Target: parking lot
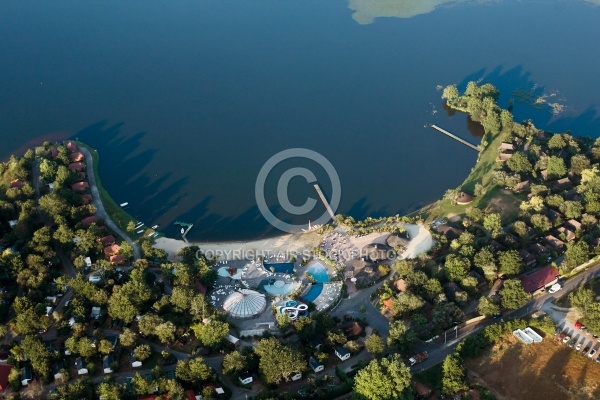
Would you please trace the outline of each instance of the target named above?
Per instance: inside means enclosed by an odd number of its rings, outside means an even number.
[[[596,337],[577,321],[572,321],[572,318],[568,318],[569,314],[567,316],[562,323],[558,325],[559,331],[558,329],[557,339],[561,341],[562,344],[571,348],[575,351],[578,351],[600,363],[600,343]]]

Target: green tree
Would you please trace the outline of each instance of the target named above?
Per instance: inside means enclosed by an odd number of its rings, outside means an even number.
[[[528,160],[526,155],[522,153],[515,153],[507,160],[507,165],[510,170],[517,173],[528,173],[532,171],[533,167],[530,161]]]
[[[134,332],[128,328],[126,328],[122,331],[124,332],[119,335],[119,342],[124,346],[130,348],[134,346],[135,346],[137,339],[135,332]]]
[[[442,95],[442,99],[444,99],[448,101],[448,103],[455,103],[459,97],[459,93],[457,88],[456,85],[449,85],[444,88]]]
[[[172,292],[170,299],[171,303],[175,308],[176,311],[181,312],[185,312],[189,310],[191,305],[191,302],[194,296],[194,292],[192,289],[185,287],[175,287]]]
[[[135,358],[141,361],[143,361],[147,359],[151,356],[152,352],[152,350],[150,346],[146,344],[141,344],[135,348],[133,353],[134,353]]]
[[[171,321],[167,321],[162,323],[156,327],[155,334],[158,338],[161,343],[166,344],[171,343],[175,339],[176,327]]]
[[[121,390],[119,385],[109,382],[105,381],[98,385],[97,390],[98,397],[104,400],[121,400],[124,396]]]
[[[543,233],[551,229],[552,225],[552,224],[548,217],[544,215],[540,214],[535,214],[531,216],[530,220],[533,226],[538,232]]]
[[[212,347],[216,347],[220,345],[225,337],[228,335],[229,329],[229,323],[223,322],[216,320],[212,320],[205,324],[201,323],[196,324],[191,327],[195,334],[197,338],[201,341],[204,346]]]
[[[481,315],[486,316],[493,316],[498,314],[500,310],[498,306],[490,299],[487,297],[481,297],[479,301],[478,307],[478,311]]]
[[[484,218],[483,225],[485,229],[489,232],[492,237],[497,237],[502,231],[501,216],[497,213],[489,213]]]
[[[422,307],[424,303],[419,297],[411,293],[407,292],[403,292],[394,297],[392,303],[392,309],[395,313],[402,314],[409,313],[418,309]]]
[[[548,157],[547,168],[548,176],[551,178],[560,178],[565,176],[567,172],[567,168],[566,167],[563,159],[559,157],[555,156]]]
[[[582,240],[581,241],[573,242],[567,244],[567,250],[565,251],[565,255],[564,264],[567,268],[572,269],[588,261],[589,261],[590,257],[587,243]]]
[[[236,375],[246,369],[247,365],[247,361],[246,357],[237,351],[230,352],[232,353],[227,353],[224,357],[222,365],[223,373],[229,375]]]
[[[373,354],[376,355],[383,353],[384,349],[384,345],[383,341],[379,335],[372,333],[365,341],[365,346],[368,352]]]
[[[306,370],[306,362],[301,354],[283,345],[275,338],[261,339],[255,347],[254,351],[259,357],[259,369],[264,379],[265,383],[270,384],[278,384],[283,380],[288,381],[293,374],[297,372],[302,372]]]
[[[470,263],[469,259],[452,254],[446,257],[445,267],[445,271],[446,275],[450,280],[458,282],[464,278],[467,274],[470,269]]]
[[[482,269],[487,279],[490,280],[495,279],[497,272],[497,267],[493,249],[491,246],[486,246],[476,253],[474,257],[474,265]]]
[[[504,282],[503,288],[500,292],[501,302],[502,306],[507,309],[517,309],[521,307],[529,301],[531,297],[528,293],[525,292],[522,285],[520,280],[514,279],[509,279]]]
[[[458,355],[452,354],[447,356],[442,366],[442,371],[443,375],[442,382],[442,392],[447,395],[451,395],[468,389],[464,368]]]
[[[441,293],[443,292],[442,286],[439,280],[438,280],[434,278],[429,278],[423,286],[424,293],[427,298],[432,301]]]
[[[498,252],[498,259],[500,266],[500,271],[505,274],[510,275],[515,275],[521,273],[521,268],[522,260],[519,254],[516,250],[510,250],[506,251]]]
[[[561,149],[565,148],[567,144],[566,142],[560,134],[555,134],[549,139],[547,143],[549,148],[552,149]]]
[[[139,332],[147,336],[154,335],[156,331],[156,328],[165,321],[159,316],[155,314],[146,314],[139,320],[138,325]]]
[[[398,351],[402,353],[407,353],[413,351],[415,346],[418,339],[416,335],[413,331],[409,330],[402,320],[398,320],[390,323],[389,332],[387,340],[388,345],[395,348]]]
[[[51,356],[49,350],[39,338],[34,336],[27,336],[22,340],[21,346],[26,356],[30,359],[33,370],[43,378],[41,379],[47,379],[50,373],[50,360]]]
[[[408,400],[413,398],[411,386],[411,376],[409,368],[405,365],[398,354],[379,360],[373,360],[364,368],[357,373],[354,383],[354,391],[361,399],[376,400]]]
[[[176,367],[176,375],[179,379],[190,382],[196,383],[205,382],[214,379],[214,374],[212,369],[206,364],[202,358],[196,358],[191,360],[178,360]]]
[[[571,157],[570,164],[570,173],[574,175],[581,175],[582,171],[590,168],[591,164],[589,159],[585,155],[581,154],[577,154]]]
[[[560,211],[564,213],[564,214],[567,218],[572,219],[579,218],[581,215],[583,210],[583,206],[580,202],[570,201],[566,201],[560,205]]]

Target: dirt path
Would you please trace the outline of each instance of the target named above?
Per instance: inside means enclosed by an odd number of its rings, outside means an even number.
[[[104,208],[102,203],[97,185],[95,181],[95,177],[93,167],[93,159],[88,149],[81,147],[81,152],[85,155],[87,167],[88,179],[93,198],[93,204],[96,208],[96,212],[97,216],[103,219],[108,227],[122,238],[133,247],[134,258],[137,260],[141,258],[141,253],[139,247],[136,242],[131,239],[128,235],[113,222]]]

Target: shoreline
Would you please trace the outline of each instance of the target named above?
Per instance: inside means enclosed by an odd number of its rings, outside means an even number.
[[[169,261],[180,261],[177,252],[184,247],[196,246],[207,256],[215,256],[217,260],[248,260],[250,256],[275,255],[279,254],[292,255],[314,254],[313,249],[319,246],[323,236],[315,231],[292,234],[288,233],[270,238],[245,241],[213,242],[186,242],[182,240],[165,237],[157,238],[153,247],[164,250]],[[423,224],[404,224],[411,237],[409,244],[399,258],[414,258],[433,247],[433,239],[430,232]],[[375,232],[360,238],[351,239],[366,244],[381,241],[389,236],[390,232],[384,233]]]

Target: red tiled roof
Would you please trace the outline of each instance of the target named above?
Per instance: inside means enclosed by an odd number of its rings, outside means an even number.
[[[124,256],[118,255],[112,255],[114,256],[110,256],[109,261],[113,264],[120,264],[126,261],[126,259]]]
[[[78,176],[82,179],[85,179],[86,177],[86,176],[85,172],[79,172]]]
[[[85,158],[83,154],[84,153],[78,152],[74,152],[70,154],[69,157],[71,161],[80,161],[84,159]]]
[[[77,183],[76,183],[71,186],[72,190],[77,191],[84,191],[90,188],[88,182],[79,182]]]
[[[96,216],[90,216],[81,220],[81,224],[85,226],[88,226],[98,221],[98,217]]]
[[[75,142],[69,141],[66,146],[68,150],[72,152],[77,151],[77,146]]]
[[[80,162],[73,162],[68,165],[68,168],[72,170],[79,171],[80,171],[86,168],[86,166],[84,163]]]
[[[114,243],[115,243],[115,239],[113,235],[110,235],[103,237],[99,239],[100,242],[106,245],[110,245]]]
[[[80,196],[83,203],[88,203],[92,202],[93,198],[92,198],[91,194],[85,194]]]
[[[105,247],[103,251],[105,255],[107,255],[108,256],[117,254],[120,249],[120,246],[117,244],[111,244],[113,245],[107,246]]]
[[[10,182],[10,188],[21,188],[24,186],[25,182],[21,179],[16,179]]]
[[[56,159],[58,155],[58,151],[56,147],[51,147],[49,150],[50,156],[51,154],[52,159]]]
[[[10,365],[4,364],[5,365],[0,365],[0,391],[2,391],[7,388],[9,384],[8,377],[13,367],[14,366]]]
[[[530,273],[521,275],[520,277],[524,290],[529,293],[533,292],[545,286],[556,279],[559,275],[559,271],[550,265]]]
[[[393,305],[393,299],[390,298],[390,299],[385,300],[383,303],[386,308],[391,309]]]

